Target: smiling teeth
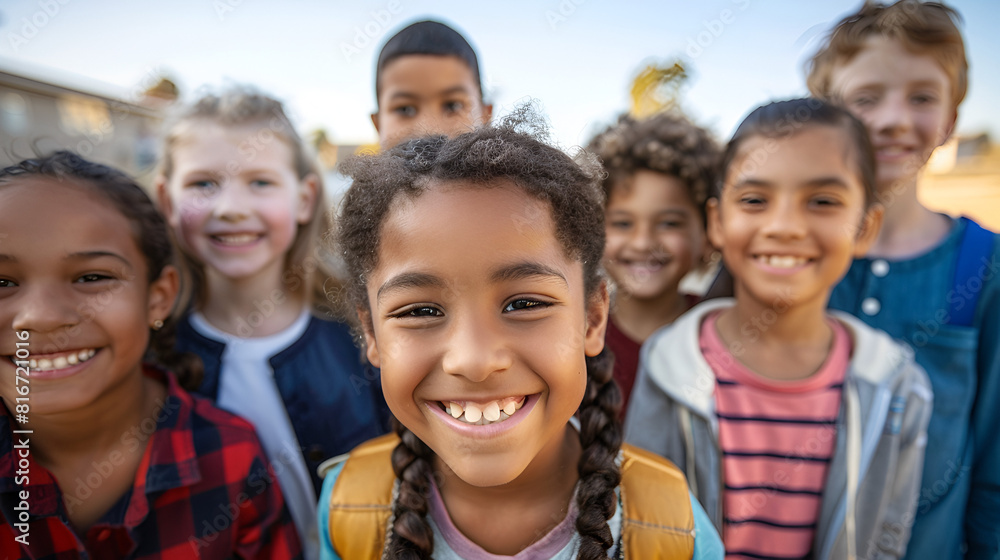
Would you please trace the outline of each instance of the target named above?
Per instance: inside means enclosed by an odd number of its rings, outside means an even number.
[[[234,234],[230,235],[214,235],[213,237],[225,244],[245,244],[256,240],[259,236],[255,234]]]
[[[775,268],[792,268],[803,265],[809,260],[803,257],[785,256],[761,256],[757,258],[763,262],[763,263]]]
[[[442,401],[446,411],[454,418],[468,424],[485,425],[503,421],[509,418],[525,404],[526,398],[522,397],[518,399],[510,398],[490,402],[484,405],[472,402]]]
[[[69,365],[73,365],[84,362],[93,357],[96,353],[96,349],[87,349],[63,356],[59,356],[53,359],[43,358],[29,360],[29,369],[37,371],[46,371],[62,369]]]

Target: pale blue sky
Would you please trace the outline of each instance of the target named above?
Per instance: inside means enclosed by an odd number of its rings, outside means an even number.
[[[724,140],[745,113],[767,99],[805,95],[803,64],[832,24],[859,6],[861,0],[832,0],[821,2],[746,0],[615,2],[604,0],[519,0],[500,2],[389,0],[343,2],[247,0],[0,0],[0,67],[128,97],[160,71],[175,77],[188,100],[205,84],[252,83],[286,101],[297,123],[305,130],[324,126],[339,143],[373,142],[375,136],[368,116],[374,107],[373,66],[381,41],[404,24],[427,17],[445,20],[466,34],[477,48],[487,92],[502,114],[520,99],[537,98],[553,125],[553,136],[565,147],[585,143],[593,132],[628,107],[628,86],[645,60],[684,57],[692,74],[685,92],[685,110]],[[1000,55],[1000,13],[995,0],[956,0],[953,4],[962,14],[971,67],[970,93],[960,111],[959,133],[1000,132],[1000,73],[995,62]],[[730,10],[727,23],[722,22],[723,10]]]

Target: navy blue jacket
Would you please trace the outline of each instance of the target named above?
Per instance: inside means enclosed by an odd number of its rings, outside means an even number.
[[[360,351],[354,343],[349,327],[342,323],[311,317],[303,335],[289,347],[268,359],[274,371],[274,377],[318,496],[323,482],[315,470],[325,459],[348,452],[360,443],[388,432],[390,414],[382,393],[378,370],[362,361]],[[216,401],[218,397],[221,363],[225,344],[208,338],[197,332],[190,323],[188,315],[177,326],[177,350],[201,356],[204,366],[204,379],[195,393]]]

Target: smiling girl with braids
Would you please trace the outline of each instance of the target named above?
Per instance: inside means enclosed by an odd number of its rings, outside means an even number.
[[[609,296],[600,266],[604,243],[602,198],[597,165],[580,166],[562,152],[538,140],[544,129],[527,108],[502,123],[449,139],[442,136],[412,140],[385,153],[354,160],[346,171],[355,179],[341,210],[338,235],[370,361],[381,369],[384,395],[398,422],[396,433],[364,444],[326,475],[319,508],[322,558],[609,558],[722,558],[718,537],[677,469],[666,461],[621,443],[620,393],[612,378],[612,358],[603,348]]]

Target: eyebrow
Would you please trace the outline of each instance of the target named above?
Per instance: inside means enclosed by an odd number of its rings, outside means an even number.
[[[490,282],[497,283],[536,278],[559,280],[568,286],[568,282],[563,274],[552,268],[536,262],[522,262],[497,268],[490,275]]]
[[[452,95],[458,93],[462,93],[467,95],[471,95],[467,88],[461,85],[457,85],[449,88],[437,93],[438,96],[443,96]],[[396,92],[391,95],[389,99],[390,101],[399,98],[417,98],[421,97],[413,93],[402,91],[404,92]]]
[[[15,263],[18,262],[18,259],[11,255],[4,254],[0,254],[0,262],[11,262]]]
[[[382,284],[379,288],[377,292],[376,300],[380,302],[385,295],[394,291],[406,289],[431,287],[440,288],[445,287],[445,282],[441,279],[435,276],[425,273],[407,272],[393,277]]]
[[[535,278],[539,278],[560,281],[568,286],[568,282],[563,274],[550,267],[535,262],[522,262],[497,268],[492,271],[488,278],[491,283],[498,283]],[[380,286],[376,295],[376,301],[381,301],[386,295],[399,290],[430,287],[441,289],[446,287],[446,282],[440,278],[430,274],[414,272],[408,272],[400,274],[389,279]]]
[[[86,260],[106,257],[110,257],[119,260],[130,269],[132,268],[132,264],[124,257],[116,253],[109,251],[95,250],[93,251],[85,251],[68,254],[66,258],[74,260]]]
[[[808,187],[829,187],[848,188],[848,184],[841,178],[836,176],[827,176],[823,177],[818,177],[810,179],[803,184]],[[775,185],[769,181],[753,178],[748,178],[733,185],[732,188],[736,189],[751,188],[771,188]]]

